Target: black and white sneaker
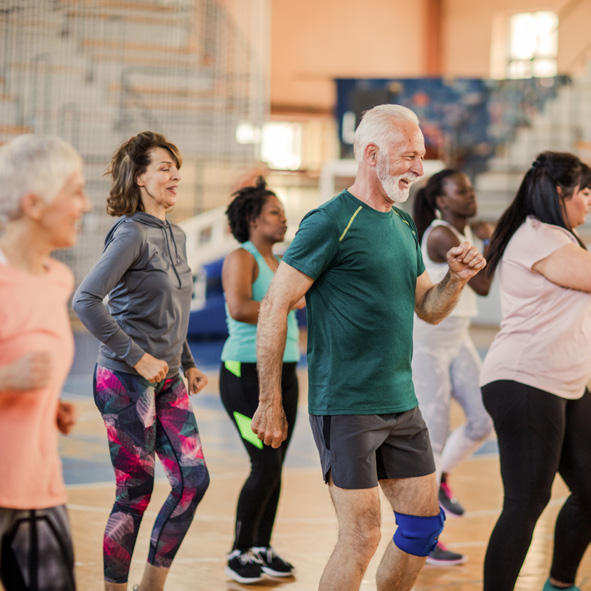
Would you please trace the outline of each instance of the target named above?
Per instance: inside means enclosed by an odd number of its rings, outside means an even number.
[[[260,560],[262,564],[262,571],[266,574],[276,577],[288,577],[293,575],[295,571],[294,566],[280,557],[273,549],[270,545],[267,547],[253,547],[251,550]]]
[[[433,551],[427,556],[426,563],[431,565],[442,566],[460,565],[465,563],[467,560],[467,556],[449,550],[439,541]]]
[[[251,550],[244,551],[234,550],[228,556],[228,561],[224,572],[231,578],[240,583],[247,584],[257,582],[263,580],[263,564],[259,557]]]
[[[460,517],[464,515],[465,511],[461,504],[455,496],[452,490],[447,482],[442,481],[440,485],[439,494],[438,496],[440,505],[448,516],[456,517]]]

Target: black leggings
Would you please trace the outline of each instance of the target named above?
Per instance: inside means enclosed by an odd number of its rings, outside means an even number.
[[[296,419],[298,398],[298,385],[296,373],[296,363],[283,363],[282,382],[283,407],[285,411],[288,427],[288,436],[279,448],[264,446],[251,433],[244,436],[240,429],[249,429],[249,421],[258,407],[259,388],[256,363],[240,363],[240,377],[229,371],[222,362],[220,374],[220,388],[221,398],[225,408],[241,435],[241,439],[250,457],[251,471],[239,495],[236,514],[235,537],[233,549],[246,550],[251,547],[269,546],[279,500],[281,485],[281,472],[286,453],[293,431]],[[241,421],[234,413],[244,416],[246,420]]]
[[[578,567],[591,540],[591,395],[587,390],[581,399],[567,400],[533,387],[509,380],[491,382],[482,388],[484,404],[493,419],[498,438],[501,472],[504,488],[503,510],[491,535],[484,563],[484,591],[512,591],[529,548],[536,523],[550,499],[552,485],[557,471],[572,492],[560,511],[555,525],[554,552],[550,575],[560,582],[574,584]]]
[[[17,510],[0,508],[0,579],[6,591],[74,591],[76,587],[74,579],[74,558],[69,523],[65,505],[45,509],[31,510]]]

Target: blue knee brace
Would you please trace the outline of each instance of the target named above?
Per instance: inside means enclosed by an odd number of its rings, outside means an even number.
[[[427,556],[435,547],[437,543],[439,535],[443,529],[445,518],[444,512],[441,509],[439,514],[435,516],[415,516],[395,512],[396,523],[398,527],[393,537],[393,540],[397,547],[409,554],[417,556]]]

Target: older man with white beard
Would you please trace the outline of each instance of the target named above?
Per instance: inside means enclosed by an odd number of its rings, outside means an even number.
[[[251,428],[265,444],[278,448],[288,432],[281,400],[281,365],[289,312],[305,294],[308,322],[309,410],[312,429],[320,455],[322,470],[336,511],[339,527],[338,542],[320,580],[319,591],[357,591],[367,568],[381,537],[379,485],[395,512],[397,528],[377,570],[377,590],[409,591],[443,527],[444,518],[438,506],[435,467],[427,430],[418,408],[411,377],[413,312],[427,322],[438,323],[452,310],[468,280],[486,265],[484,258],[467,242],[447,252],[449,272],[439,284],[433,286],[425,269],[413,219],[394,205],[407,199],[411,184],[423,175],[424,140],[415,113],[398,105],[381,105],[366,112],[356,132],[354,146],[358,170],[353,186],[306,215],[278,270],[260,309],[257,334],[257,354],[261,398]]]

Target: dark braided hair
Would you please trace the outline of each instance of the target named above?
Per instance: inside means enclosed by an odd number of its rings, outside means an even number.
[[[227,208],[226,213],[232,235],[241,243],[243,243],[249,240],[250,229],[249,224],[257,219],[269,196],[275,196],[275,193],[269,190],[263,177],[259,176],[254,186],[245,186],[238,190],[232,195],[233,199]]]
[[[114,154],[105,175],[112,177],[112,185],[107,202],[107,214],[114,216],[130,215],[138,211],[144,211],[140,190],[135,180],[147,169],[151,161],[151,152],[157,148],[162,148],[169,152],[178,169],[182,166],[182,157],[178,148],[159,133],[148,131],[140,133],[121,144]]]
[[[570,153],[546,151],[539,154],[525,175],[513,201],[502,215],[493,234],[487,255],[487,271],[490,275],[495,271],[511,238],[529,215],[533,215],[542,222],[562,227],[573,234],[582,248],[586,248],[564,217],[561,200],[572,197],[575,189],[588,187],[591,180],[589,167],[580,161],[578,157]],[[562,195],[558,193],[557,187],[561,187]]]
[[[419,189],[415,195],[413,207],[413,215],[418,234],[419,244],[426,230],[432,222],[437,217],[436,213],[437,209],[436,202],[436,198],[445,194],[444,184],[447,179],[459,173],[459,171],[454,169],[444,169],[430,177],[426,185]]]

